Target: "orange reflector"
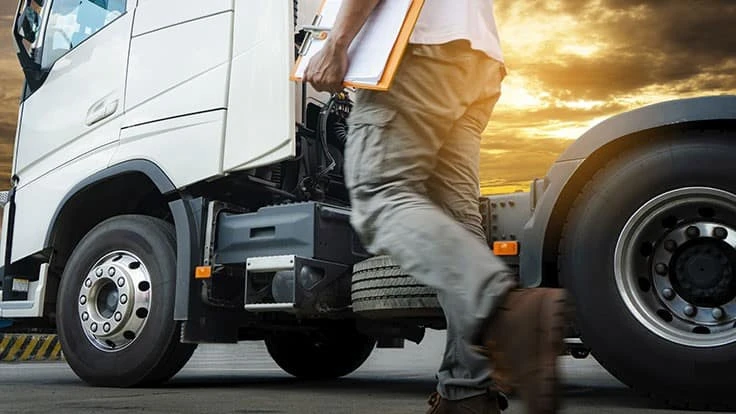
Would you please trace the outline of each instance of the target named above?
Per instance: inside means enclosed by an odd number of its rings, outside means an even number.
[[[197,266],[195,270],[195,279],[207,279],[211,277],[211,266]]]
[[[493,243],[493,253],[498,256],[513,256],[518,255],[519,251],[518,241],[498,241]]]

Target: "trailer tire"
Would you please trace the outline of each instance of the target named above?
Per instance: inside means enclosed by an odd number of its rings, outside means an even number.
[[[406,274],[390,256],[377,256],[363,261],[354,265],[352,283],[351,296],[353,311],[363,317],[374,319],[441,317],[443,313],[437,297],[437,290],[423,284],[413,277]]]
[[[197,346],[180,342],[181,325],[173,317],[176,277],[176,240],[173,226],[165,221],[147,216],[127,215],[111,218],[95,226],[76,246],[63,272],[57,298],[57,321],[59,338],[65,358],[74,372],[84,381],[94,386],[117,387],[150,386],[164,382],[177,373],[186,363]]]
[[[297,332],[291,331],[270,333],[265,340],[266,348],[272,358],[283,370],[297,378],[307,380],[321,380],[338,378],[350,374],[360,367],[370,356],[376,344],[376,339],[359,332],[353,322],[333,322],[330,326],[307,332]]]
[[[560,245],[559,263],[561,283],[570,290],[575,301],[578,327],[583,341],[603,367],[634,390],[672,406],[702,409],[736,407],[732,377],[736,369],[736,216],[736,148],[731,137],[722,132],[692,132],[687,136],[680,136],[626,152],[603,167],[581,191],[568,215]]]

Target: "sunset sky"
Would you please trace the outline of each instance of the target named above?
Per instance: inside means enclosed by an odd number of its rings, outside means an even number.
[[[483,140],[481,176],[484,193],[493,193],[527,189],[529,179],[543,176],[556,157],[587,129],[604,119],[621,112],[652,103],[685,97],[736,93],[736,0],[496,0],[496,12],[509,74],[505,82],[503,94]],[[22,78],[11,44],[10,33],[15,0],[0,0],[0,188],[7,188],[19,93]]]

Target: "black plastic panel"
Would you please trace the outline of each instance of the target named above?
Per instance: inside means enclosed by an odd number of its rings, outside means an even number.
[[[243,263],[250,257],[292,255],[350,265],[369,256],[359,241],[350,224],[349,217],[349,209],[312,202],[266,207],[252,213],[239,214],[223,213],[218,217],[214,262],[220,264],[234,264]]]

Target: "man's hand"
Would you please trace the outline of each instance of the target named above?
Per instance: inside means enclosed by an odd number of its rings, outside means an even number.
[[[328,41],[320,52],[313,56],[305,71],[304,78],[305,82],[309,82],[317,91],[324,92],[337,93],[343,90],[343,84],[348,68],[348,57],[347,48],[343,47],[332,42]]]
[[[383,0],[344,0],[337,17],[335,25],[329,34],[329,38],[322,50],[311,58],[304,75],[304,81],[312,84],[315,89],[321,92],[328,91],[332,93],[342,92],[344,80],[349,66],[348,50],[351,43],[375,8]]]

